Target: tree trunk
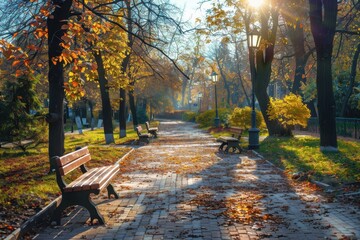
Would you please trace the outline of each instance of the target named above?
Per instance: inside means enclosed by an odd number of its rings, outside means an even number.
[[[181,107],[184,108],[185,104],[185,95],[188,82],[188,79],[183,78],[182,84],[181,95]]]
[[[303,27],[301,27],[301,23],[298,19],[296,22],[295,28],[291,27],[292,26],[288,27],[288,35],[292,43],[294,49],[295,55],[295,63],[296,63],[294,80],[292,88],[292,93],[297,94],[299,94],[301,89],[300,90],[301,84],[306,82],[305,73],[305,66],[307,58],[305,58],[305,55],[304,38],[305,40]]]
[[[119,112],[119,131],[120,129],[119,136],[121,138],[126,137],[126,118],[127,120],[126,112],[127,114],[126,107],[126,89],[124,88],[120,88],[120,92],[119,93],[120,97]],[[130,33],[133,32],[132,21],[131,23],[132,13],[131,4],[130,0],[125,2],[126,6],[126,10],[127,18],[129,20],[126,21],[129,33],[128,32],[128,47],[131,49],[133,45],[133,37]],[[130,64],[131,51],[125,58],[122,63],[121,65],[121,69],[123,73],[127,72],[128,65]]]
[[[113,129],[112,120],[112,110],[110,101],[109,92],[108,81],[105,76],[105,67],[104,69],[101,53],[99,52],[94,51],[93,54],[98,67],[97,70],[99,79],[98,80],[100,87],[101,96],[102,104],[102,110],[103,122],[105,138],[106,144],[114,143]]]
[[[240,85],[243,92],[245,96],[245,98],[248,104],[249,107],[251,103],[250,98],[248,94],[244,85],[244,81],[240,71],[241,67],[240,69],[240,63],[241,61],[238,53],[237,50],[235,50],[237,62],[236,60],[237,68],[237,70],[236,70],[239,80]]]
[[[223,70],[222,66],[219,59],[217,55],[216,54],[215,60],[216,60],[220,73],[222,81],[223,79],[224,87],[225,89],[227,94],[226,95],[227,108],[228,107],[232,105],[230,103],[231,95],[230,87],[225,74]]]
[[[328,0],[324,1],[320,0],[309,0],[310,6],[310,19],[311,29],[315,44],[317,55],[317,73],[316,80],[318,100],[319,123],[320,131],[320,149],[323,151],[338,151],[337,146],[336,121],[335,116],[336,118],[335,101],[333,92],[332,71],[332,62],[331,64],[333,45],[333,40],[335,31],[337,16],[337,0]]]
[[[341,116],[344,117],[345,117],[348,102],[353,91],[354,86],[355,82],[357,68],[357,64],[360,52],[360,43],[359,45],[358,43],[357,48],[352,60],[352,64],[351,68],[350,77],[349,86],[346,92],[342,106],[341,112]]]
[[[270,136],[291,136],[292,134],[290,129],[284,127],[276,120],[270,120],[267,111],[270,102],[270,98],[266,90],[270,81],[271,71],[271,65],[274,51],[272,46],[268,46],[266,50],[265,50],[267,58],[263,58],[263,50],[259,50],[256,55],[257,55],[256,62],[257,67],[255,77],[254,86],[255,94],[257,99],[268,130]],[[250,54],[250,64],[253,64],[254,61],[252,56]]]
[[[65,0],[58,3],[54,11],[47,20],[48,34],[48,52],[49,70],[48,74],[49,90],[49,112],[46,119],[49,124],[49,152],[50,172],[53,172],[55,168],[55,163],[51,161],[51,158],[55,156],[61,156],[65,153],[64,144],[64,124],[63,120],[64,106],[64,82],[63,63],[61,62],[53,63],[53,59],[57,58],[62,54],[63,48],[59,45],[62,41],[61,38],[65,33],[67,29],[62,29],[62,26],[67,23],[70,13],[70,9],[72,5],[72,0]]]
[[[93,102],[89,100],[87,101],[89,106],[90,112],[90,125],[92,132],[94,129],[95,121],[93,111]]]
[[[119,114],[119,120],[120,138],[126,137],[126,118],[127,120],[126,111],[126,90],[122,88],[120,88],[120,97]]]
[[[295,55],[295,71],[294,80],[291,92],[298,95],[301,93],[301,85],[306,83],[307,80],[305,74],[305,67],[309,57],[312,53],[314,49],[308,50],[310,51],[306,53],[304,43],[305,41],[304,30],[300,21],[297,19],[295,28],[289,27],[287,32],[294,49]],[[312,118],[317,116],[314,106],[314,101],[312,101],[307,103],[307,106],[310,110]]]
[[[133,126],[135,130],[136,128],[139,124],[137,114],[137,110],[136,106],[135,99],[133,92],[133,90],[130,90],[129,93],[129,101],[130,109],[132,114],[133,122]]]

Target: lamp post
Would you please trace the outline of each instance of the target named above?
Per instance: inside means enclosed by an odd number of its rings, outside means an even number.
[[[220,120],[218,114],[217,97],[217,91],[216,84],[218,80],[218,76],[216,72],[214,70],[211,75],[211,78],[214,83],[215,91],[215,103],[216,115],[214,120],[214,124],[217,129],[220,125]]]
[[[201,104],[202,94],[200,91],[198,94],[198,103],[199,107],[198,112],[201,112]]]
[[[251,149],[258,149],[259,147],[259,130],[256,126],[256,122],[255,101],[255,88],[254,79],[256,78],[255,57],[255,50],[259,47],[261,39],[261,38],[260,34],[256,31],[254,31],[250,33],[249,32],[248,37],[249,57],[251,74],[252,92],[252,102],[251,123],[251,127],[249,130],[249,143],[248,148]]]
[[[189,110],[191,111],[192,100],[190,98],[189,103]]]

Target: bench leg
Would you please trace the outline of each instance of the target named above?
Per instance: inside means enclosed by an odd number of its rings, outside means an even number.
[[[238,143],[235,144],[229,144],[225,150],[225,153],[229,153],[229,150],[232,149],[233,151],[233,153],[235,153],[237,149],[238,150],[240,154],[242,151],[242,149]]]
[[[57,208],[55,210],[51,218],[51,222],[55,221],[57,226],[61,224],[61,215],[64,210],[68,207],[70,206],[70,202],[66,201],[66,199],[62,198],[61,202]]]
[[[223,149],[225,145],[226,147],[227,143],[226,142],[222,142],[222,143],[219,147],[219,151],[224,151],[224,149]]]
[[[108,194],[108,198],[112,197],[110,196],[113,195],[116,200],[117,198],[118,200],[119,196],[116,192],[114,188],[110,183],[107,187]]]
[[[61,225],[61,215],[63,211],[67,208],[71,206],[79,205],[87,209],[90,215],[91,220],[91,224],[92,224],[94,219],[98,219],[98,223],[102,225],[104,224],[104,220],[93,202],[90,197],[90,193],[94,193],[94,192],[87,191],[85,192],[77,192],[63,193],[62,198],[60,205],[56,208],[51,219],[51,221],[55,221],[57,225]]]
[[[102,225],[104,224],[104,220],[102,216],[99,212],[95,204],[91,201],[90,196],[88,199],[81,204],[81,206],[85,207],[88,211],[90,215],[90,220],[92,225],[94,220],[94,219],[98,219],[98,223]]]

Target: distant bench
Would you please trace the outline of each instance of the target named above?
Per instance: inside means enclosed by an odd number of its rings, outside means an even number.
[[[150,127],[150,125],[148,121],[145,123],[147,131],[156,138],[157,138],[158,127]]]
[[[89,211],[92,224],[94,219],[98,219],[99,224],[104,224],[104,220],[97,208],[95,204],[91,201],[90,196],[91,193],[98,195],[102,189],[107,188],[109,199],[112,194],[116,199],[119,198],[112,185],[109,183],[112,178],[114,178],[119,171],[119,165],[113,165],[94,168],[87,170],[84,164],[91,160],[91,156],[87,147],[85,147],[60,157],[56,156],[50,159],[56,163],[56,168],[55,166],[57,183],[62,193],[62,199],[60,204],[56,209],[52,218],[60,226],[61,218],[61,214],[68,206],[79,205],[85,208]],[[64,176],[77,168],[80,168],[82,175],[72,182],[68,184],[64,181]]]
[[[142,127],[139,125],[140,126],[136,127],[136,131],[139,139],[139,142],[149,143],[151,141],[149,141],[152,136],[150,133],[144,133]]]
[[[219,151],[224,151],[222,152],[228,153],[231,149],[235,154],[236,150],[238,150],[240,154],[242,151],[242,149],[240,145],[239,145],[243,129],[234,127],[228,127],[230,128],[226,129],[232,133],[232,137],[226,136],[220,136],[217,140],[217,141],[222,143],[221,144],[219,147]],[[225,150],[224,148],[225,146]]]

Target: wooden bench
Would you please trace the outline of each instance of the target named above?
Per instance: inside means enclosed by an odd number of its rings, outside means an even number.
[[[231,128],[226,129],[232,133],[232,137],[226,136],[220,136],[217,140],[217,141],[222,143],[221,144],[219,147],[219,151],[223,151],[223,152],[228,153],[231,149],[235,154],[236,150],[238,150],[240,154],[242,151],[242,149],[240,145],[239,145],[243,129],[234,127],[229,127]],[[224,149],[224,147],[226,147],[225,150]]]
[[[157,138],[158,127],[150,127],[150,125],[148,121],[145,123],[147,131],[156,138]]]
[[[91,156],[87,147],[85,147],[60,157],[56,156],[50,160],[55,162],[55,167],[57,183],[62,193],[62,197],[61,202],[55,210],[51,220],[56,222],[60,226],[62,211],[66,209],[68,206],[79,205],[87,209],[90,214],[91,222],[92,224],[94,219],[98,219],[98,224],[104,224],[104,220],[97,208],[90,198],[90,194],[94,194],[98,195],[102,189],[107,188],[109,199],[112,194],[116,199],[119,198],[112,185],[109,183],[112,178],[114,178],[119,171],[119,165],[113,165],[94,168],[87,170],[84,164],[91,160]],[[68,184],[64,180],[64,176],[78,168],[82,171],[82,175],[75,180]]]
[[[149,143],[149,139],[153,136],[149,133],[142,133],[142,129],[143,130],[141,126],[139,125],[140,126],[136,127],[136,131],[139,139],[139,142]]]

